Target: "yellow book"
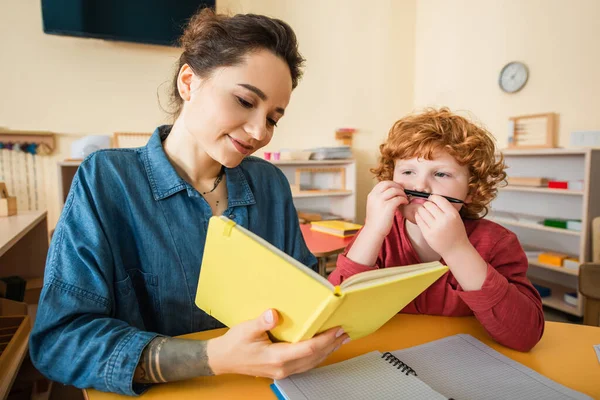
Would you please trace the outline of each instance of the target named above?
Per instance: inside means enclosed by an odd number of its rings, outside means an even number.
[[[259,316],[270,307],[279,312],[279,325],[270,332],[277,341],[296,342],[311,338],[316,334],[336,326],[342,326],[353,340],[374,332],[429,286],[447,272],[448,268],[438,262],[373,270],[355,275],[338,286],[334,286],[323,277],[258,236],[222,216],[210,220],[195,302],[198,307],[230,327]]]
[[[311,230],[319,231],[320,232],[329,234],[340,237],[346,237],[351,236],[357,233],[363,226],[358,224],[337,220],[325,220],[323,221],[315,221],[311,222]]]

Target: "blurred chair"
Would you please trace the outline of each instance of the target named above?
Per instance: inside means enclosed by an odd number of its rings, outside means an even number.
[[[592,240],[593,262],[581,265],[579,273],[579,292],[583,295],[585,300],[584,305],[584,324],[596,326],[600,326],[600,217],[595,217],[592,223]]]

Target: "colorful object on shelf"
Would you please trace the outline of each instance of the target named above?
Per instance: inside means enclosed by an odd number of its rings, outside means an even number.
[[[550,180],[552,181],[548,181],[548,188],[557,189],[568,189],[568,181],[556,181]]]
[[[272,159],[276,161],[280,160],[280,152],[273,152],[272,157],[274,158]]]
[[[567,258],[568,256],[567,254],[551,252],[543,252],[545,253],[541,253],[538,257],[538,262],[545,264],[554,266],[558,267],[562,267],[563,263],[563,260]]]
[[[571,257],[567,257],[567,258],[563,260],[563,266],[567,269],[573,270],[577,270],[578,272],[580,265],[580,263],[579,259]]]
[[[577,231],[581,231],[582,229],[582,224],[581,220],[567,220],[567,222],[566,229],[571,230]]]
[[[561,219],[550,219],[546,218],[548,219],[544,219],[543,224],[545,226],[557,228],[562,229],[567,229],[567,220]]]
[[[38,132],[30,132],[6,130],[0,128],[0,150],[5,149],[5,150],[22,152],[34,155],[44,155],[49,154],[53,151],[55,144],[54,133]]]
[[[338,130],[337,128],[335,135],[335,139],[341,142],[342,145],[348,146],[352,146],[352,139],[353,135],[356,131],[356,129],[352,128],[339,128]]]
[[[538,284],[533,283],[533,285],[538,292],[542,298],[551,296],[551,289],[547,287],[542,286]]]
[[[0,217],[15,215],[17,212],[17,201],[16,197],[9,196],[7,187],[4,182],[0,182]]]
[[[564,302],[572,306],[577,307],[578,303],[578,299],[577,294],[576,292],[572,292],[568,293],[565,293],[564,296]]]
[[[582,231],[582,224],[581,220],[572,220],[553,218],[545,218],[542,225],[546,226],[560,229],[564,229],[576,231]]]
[[[546,187],[548,183],[548,179],[540,177],[507,177],[507,181],[508,185],[513,186],[541,187]]]
[[[568,183],[568,188],[569,190],[582,191],[584,190],[584,181],[582,180],[569,180]]]
[[[271,160],[271,152],[264,152],[264,159],[267,160]]]

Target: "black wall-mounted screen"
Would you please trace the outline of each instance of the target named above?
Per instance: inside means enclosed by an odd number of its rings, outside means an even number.
[[[201,7],[215,8],[215,0],[42,0],[42,15],[44,32],[51,34],[97,38],[122,41],[156,44],[174,46],[187,20]]]

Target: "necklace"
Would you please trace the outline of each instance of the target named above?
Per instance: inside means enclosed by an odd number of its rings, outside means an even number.
[[[220,172],[216,179],[215,180],[213,187],[211,190],[203,192],[200,193],[203,195],[205,195],[214,191],[222,180],[224,175],[224,168],[222,167]]]

